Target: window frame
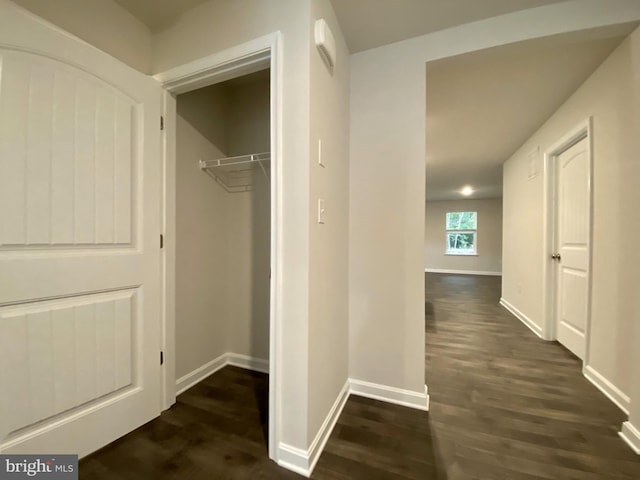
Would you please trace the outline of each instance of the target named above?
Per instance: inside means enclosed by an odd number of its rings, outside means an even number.
[[[445,255],[458,256],[477,256],[478,254],[478,212],[476,211],[447,211],[445,214]],[[475,229],[451,229],[447,228],[448,224],[448,215],[456,213],[464,214],[465,213],[473,213],[475,217]],[[473,234],[473,252],[468,252],[450,250],[449,245],[449,239],[452,234]]]

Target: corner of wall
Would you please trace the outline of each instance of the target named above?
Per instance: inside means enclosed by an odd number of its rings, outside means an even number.
[[[621,432],[619,432],[619,436],[627,443],[636,454],[640,455],[640,429],[636,428],[631,422],[628,421],[623,423]]]
[[[502,306],[519,320],[537,336],[540,338],[543,338],[542,331],[542,327],[514,306],[504,298],[500,298],[500,304]]]
[[[424,391],[414,391],[397,388],[386,385],[375,384],[370,382],[354,379],[350,379],[350,393],[359,396],[424,411],[429,411],[429,397],[427,385],[424,385]]]

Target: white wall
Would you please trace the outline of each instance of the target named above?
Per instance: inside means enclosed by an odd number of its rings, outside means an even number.
[[[309,378],[310,424],[308,441],[312,442],[348,378],[348,260],[349,208],[349,53],[329,0],[312,0],[311,27],[318,17],[326,20],[334,34],[337,46],[337,59],[332,73],[327,69],[312,41],[309,41],[311,64],[310,146],[310,209],[309,320]],[[324,224],[317,224],[317,201],[320,197],[325,200],[326,216]],[[323,168],[318,163],[318,139],[322,141]]]
[[[229,255],[229,268],[226,275],[229,306],[229,351],[267,361],[269,357],[270,295],[270,183],[261,170],[256,170],[253,175],[251,192],[228,194],[228,215],[227,251]],[[227,89],[229,107],[225,116],[227,123],[226,139],[228,156],[265,152],[270,151],[270,98],[269,71],[252,74],[249,81]],[[267,166],[266,174],[270,173]]]
[[[500,274],[502,269],[502,198],[489,199],[446,201],[427,201],[426,206],[424,255],[425,261],[425,270],[448,270],[455,271]],[[446,212],[477,211],[477,230],[476,239],[477,255],[466,256],[446,255]]]
[[[350,376],[356,379],[417,392],[424,392],[424,286],[423,255],[425,186],[424,147],[425,111],[424,64],[395,45],[372,50],[351,56],[351,118],[349,211],[350,219],[349,239],[350,299]]]
[[[633,343],[633,325],[638,322],[639,305],[637,288],[640,283],[640,269],[632,267],[640,264],[640,254],[636,240],[640,234],[637,207],[640,203],[638,180],[640,176],[640,141],[638,136],[640,108],[640,30],[635,30],[576,92],[504,165],[504,216],[503,297],[538,325],[543,323],[542,301],[543,215],[543,179],[541,175],[531,180],[527,179],[528,154],[539,145],[538,166],[542,165],[542,154],[588,116],[593,116],[593,208],[591,328],[587,364],[605,378],[620,392],[629,396],[631,391],[634,349],[639,347]]]
[[[350,237],[350,372],[353,377],[419,392],[424,379],[424,276],[423,272],[425,147],[425,62],[458,54],[532,38],[640,19],[640,3],[633,0],[574,0],[488,19],[363,52],[351,56]]]
[[[111,0],[12,0],[39,16],[60,27],[138,70],[144,73],[150,73],[151,69],[152,34],[146,25],[141,22],[117,3]]]
[[[240,83],[232,82],[233,87],[228,89],[229,101],[233,104],[233,108],[228,111],[229,123],[234,126],[226,132],[228,143],[228,152],[230,156],[264,152],[269,151],[270,139],[270,97],[269,93],[270,85],[269,69],[244,77]]]
[[[176,363],[176,377],[180,378],[228,351],[228,341],[229,305],[226,279],[224,275],[229,269],[228,241],[226,232],[228,196],[221,187],[199,169],[198,162],[201,158],[218,158],[225,155],[222,151],[204,137],[185,117],[191,120],[191,112],[199,113],[203,104],[187,102],[178,97],[177,105],[178,111],[176,130]],[[215,116],[215,110],[211,104],[210,115]]]
[[[184,117],[193,128],[217,148],[219,152],[226,155],[229,150],[228,141],[230,127],[228,119],[231,101],[229,90],[224,83],[200,89],[177,96],[180,101],[178,114]]]
[[[226,275],[226,288],[229,306],[229,351],[261,360],[268,361],[269,357],[270,313],[270,196],[269,183],[260,172],[255,172],[252,192],[228,194],[227,242],[228,268]]]

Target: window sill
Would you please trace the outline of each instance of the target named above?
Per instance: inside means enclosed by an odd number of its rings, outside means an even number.
[[[448,256],[478,256],[478,254],[476,253],[451,253],[447,252],[443,255]]]

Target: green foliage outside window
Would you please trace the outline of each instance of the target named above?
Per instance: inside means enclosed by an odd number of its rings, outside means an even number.
[[[451,254],[468,255],[476,253],[476,240],[477,218],[477,212],[447,212],[446,217],[447,243],[446,253]]]
[[[477,212],[450,212],[446,214],[446,230],[476,230],[477,226]]]

